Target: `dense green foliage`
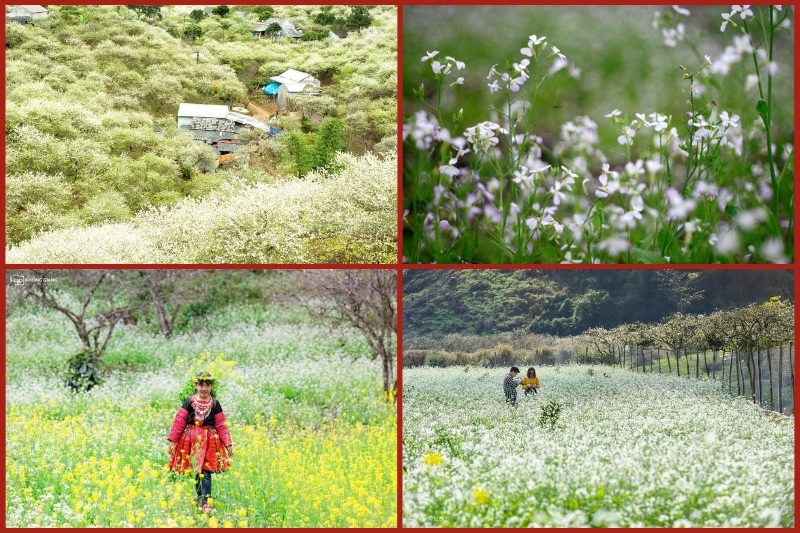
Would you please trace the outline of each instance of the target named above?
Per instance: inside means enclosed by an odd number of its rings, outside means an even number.
[[[345,38],[331,37],[327,43],[255,38],[250,34],[255,23],[273,8],[241,6],[248,16],[207,16],[193,6],[157,6],[160,17],[146,5],[134,10],[121,6],[49,6],[50,18],[36,25],[8,24],[6,36],[6,161],[7,181],[6,238],[12,248],[46,232],[129,222],[145,211],[207,196],[223,185],[262,183],[290,180],[313,169],[334,170],[335,151],[396,153],[396,8],[389,6],[370,8],[373,26]],[[323,81],[323,95],[299,101],[299,109],[275,117],[274,126],[285,132],[300,131],[299,116],[308,121],[309,162],[301,162],[275,138],[249,131],[235,163],[220,168],[213,150],[176,127],[176,112],[180,102],[242,106],[263,96],[261,86],[288,67],[309,72]],[[273,15],[287,19],[317,38],[328,38],[330,32],[316,33],[311,19],[320,7],[283,6]],[[89,248],[103,248],[96,233]],[[339,248],[359,249],[355,241],[350,247],[337,242]],[[346,7],[331,7],[334,13],[345,13]],[[352,256],[368,260],[355,250]]]
[[[328,8],[324,8],[313,18],[314,22],[318,24],[325,25],[333,24],[336,20],[336,16]]]
[[[329,118],[322,121],[315,135],[303,135],[311,133],[313,127],[305,117],[301,122],[301,132],[293,131],[284,135],[282,140],[286,146],[294,164],[293,173],[299,176],[304,176],[313,170],[323,169],[334,170],[334,161],[336,153],[344,149],[344,125],[341,121]]]
[[[220,183],[221,177],[202,173],[201,169],[212,170],[216,164],[212,150],[177,129],[174,115],[180,101],[219,103],[243,101],[247,92],[229,67],[217,64],[198,64],[192,60],[192,49],[160,29],[109,8],[75,8],[62,17],[53,7],[50,27],[12,24],[7,27],[6,169],[8,178],[7,237],[12,244],[23,241],[45,228],[49,229],[125,219],[149,205],[169,205],[188,195],[202,194],[211,185]]]
[[[193,21],[198,22],[202,20],[206,16],[202,9],[195,9],[191,11],[190,16]]]
[[[274,13],[274,9],[270,6],[257,6],[254,8],[254,12],[257,16],[260,21],[266,20],[272,17]]]
[[[370,26],[372,22],[372,18],[366,6],[352,6],[350,14],[347,19],[347,28],[355,30],[359,30]]]
[[[404,301],[403,306],[404,336],[409,337],[420,335],[439,337],[452,333],[485,335],[513,331],[525,331],[566,336],[582,332],[593,327],[613,327],[621,323],[644,322],[657,322],[679,309],[679,296],[672,287],[669,279],[654,271],[642,270],[600,270],[591,272],[568,270],[484,270],[439,271],[407,270],[404,274]],[[696,280],[690,281],[704,296],[685,305],[687,312],[698,313],[743,306],[753,302],[762,302],[777,295],[793,299],[793,272],[784,270],[748,271],[713,270],[703,271]]]
[[[162,6],[156,5],[128,5],[127,8],[135,12],[138,16],[146,18],[161,18],[162,16],[161,10]]]
[[[196,24],[190,25],[185,27],[184,31],[184,35],[192,40],[196,39],[202,35],[202,28]]]
[[[217,15],[221,17],[225,17],[229,14],[230,10],[230,8],[226,5],[219,5],[221,6],[217,6],[212,10],[212,14]]]

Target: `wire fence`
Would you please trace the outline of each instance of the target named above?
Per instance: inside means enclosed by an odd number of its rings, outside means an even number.
[[[618,347],[614,365],[646,373],[674,374],[680,376],[718,380],[722,389],[729,393],[746,397],[766,409],[788,415],[794,415],[794,343],[770,348],[744,351],[734,350],[678,350],[637,346]]]

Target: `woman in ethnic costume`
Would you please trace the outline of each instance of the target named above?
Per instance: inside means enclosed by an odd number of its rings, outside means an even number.
[[[177,413],[168,437],[170,443],[170,457],[169,466],[172,470],[182,474],[194,471],[196,476],[196,490],[199,498],[197,503],[205,513],[211,510],[207,500],[211,493],[211,474],[226,471],[230,465],[230,459],[233,455],[231,438],[225,421],[225,417],[220,404],[212,394],[214,380],[208,372],[200,372],[194,380],[195,394],[187,398]]]

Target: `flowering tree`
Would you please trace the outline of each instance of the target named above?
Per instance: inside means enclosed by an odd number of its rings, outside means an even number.
[[[616,360],[616,343],[614,338],[608,330],[604,328],[593,328],[586,331],[581,335],[580,340],[589,345],[594,353],[600,356],[600,362],[607,364],[613,364]]]

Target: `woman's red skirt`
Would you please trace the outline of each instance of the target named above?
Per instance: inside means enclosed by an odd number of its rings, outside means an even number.
[[[171,454],[169,465],[171,470],[184,474],[192,471],[199,473],[204,470],[218,473],[227,470],[230,466],[230,460],[226,449],[213,426],[207,426],[187,425]]]

